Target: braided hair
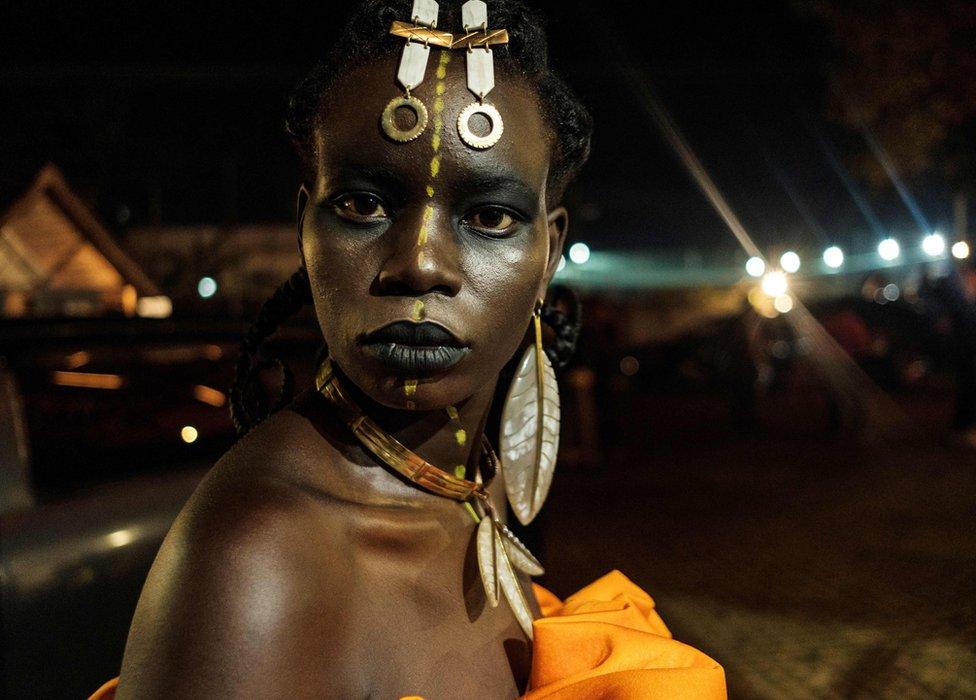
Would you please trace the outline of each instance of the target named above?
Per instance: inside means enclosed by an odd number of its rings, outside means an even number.
[[[520,0],[492,0],[490,9],[493,26],[507,27],[510,43],[493,49],[497,70],[504,75],[515,78],[535,90],[543,118],[550,127],[550,169],[546,195],[549,202],[560,202],[565,190],[588,158],[593,124],[589,112],[559,76],[548,67],[548,45],[541,16]],[[325,60],[316,65],[298,85],[289,100],[285,127],[297,151],[306,183],[314,180],[317,157],[315,135],[321,126],[336,78],[357,67],[402,49],[403,42],[387,33],[393,20],[409,18],[413,0],[363,0],[354,10]],[[292,400],[293,378],[286,365],[266,352],[263,342],[285,321],[312,300],[307,270],[300,268],[265,302],[241,345],[232,387],[230,406],[235,428],[240,436]],[[567,287],[553,286],[542,312],[542,320],[552,329],[555,339],[546,346],[546,352],[557,371],[566,367],[571,360],[579,334],[581,320],[579,300]],[[257,388],[260,373],[275,368],[281,373],[281,388],[274,402],[263,401]],[[460,26],[460,3],[442,8],[440,26]]]

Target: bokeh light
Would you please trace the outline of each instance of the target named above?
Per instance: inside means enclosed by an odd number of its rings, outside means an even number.
[[[837,246],[830,246],[823,252],[823,261],[829,268],[836,269],[841,267],[844,262],[844,252]]]
[[[757,278],[761,277],[764,273],[766,269],[765,263],[759,256],[752,256],[746,263],[745,269],[748,275]]]
[[[887,238],[879,243],[877,250],[879,256],[884,260],[889,262],[895,260],[900,254],[900,245],[894,238]]]
[[[197,290],[200,297],[206,299],[213,297],[217,290],[217,283],[212,277],[206,276],[199,280]]]
[[[944,254],[946,247],[946,240],[940,233],[932,233],[924,238],[921,245],[923,252],[930,257],[938,257]]]
[[[586,263],[590,257],[590,249],[588,245],[582,242],[577,242],[570,247],[569,252],[570,261],[581,265]]]
[[[634,356],[625,356],[620,360],[619,367],[622,374],[626,376],[634,376],[639,370],[639,362]]]
[[[780,257],[780,263],[783,270],[788,273],[795,273],[800,269],[801,263],[799,255],[793,251],[787,251]]]
[[[792,310],[794,306],[794,302],[792,298],[789,294],[781,294],[774,299],[773,304],[774,308],[781,313],[787,313]]]
[[[780,271],[774,271],[766,274],[763,278],[761,285],[763,292],[771,297],[778,297],[784,294],[788,291],[788,281],[786,275]]]

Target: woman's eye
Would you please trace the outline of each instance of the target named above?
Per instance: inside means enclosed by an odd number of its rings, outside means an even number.
[[[387,218],[387,214],[380,199],[376,196],[366,193],[356,193],[341,197],[335,201],[334,206],[337,213],[340,217],[357,222],[371,222]]]
[[[515,217],[508,211],[499,207],[486,207],[475,212],[467,218],[467,222],[471,227],[494,233],[499,233],[504,232],[513,227],[516,222]]]

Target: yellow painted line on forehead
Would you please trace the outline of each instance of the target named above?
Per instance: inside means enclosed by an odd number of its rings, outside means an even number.
[[[446,76],[446,67],[451,59],[451,54],[449,50],[440,50],[439,63],[436,75],[439,80],[443,80]]]
[[[462,446],[466,444],[467,439],[467,435],[465,429],[458,429],[455,433],[455,438],[458,444],[458,445]]]
[[[418,380],[414,379],[408,379],[404,381],[403,389],[405,396],[413,396],[416,392]]]
[[[436,73],[435,96],[433,106],[434,117],[431,140],[432,152],[432,157],[429,165],[430,179],[426,186],[425,191],[428,198],[433,199],[435,192],[433,181],[440,173],[440,158],[438,154],[441,143],[441,132],[443,128],[443,119],[441,115],[444,108],[444,101],[443,96],[446,90],[446,85],[444,81],[446,77],[446,67],[452,58],[449,50],[440,50],[438,66]],[[422,247],[427,243],[430,224],[434,211],[432,205],[427,205],[424,210],[422,223],[418,233],[417,246]],[[418,266],[423,266],[425,260],[424,251],[419,251],[417,259]]]
[[[458,420],[459,414],[457,408],[452,405],[446,407],[446,411],[448,416],[453,420]]]

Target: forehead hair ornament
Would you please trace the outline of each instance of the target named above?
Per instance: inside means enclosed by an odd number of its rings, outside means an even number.
[[[427,122],[427,111],[422,102],[409,93],[422,83],[431,45],[449,49],[466,50],[467,87],[479,100],[467,106],[458,116],[457,127],[461,139],[470,147],[481,150],[489,148],[499,141],[504,129],[502,117],[494,105],[485,102],[485,98],[494,86],[494,73],[492,45],[508,44],[508,33],[506,29],[488,29],[486,3],[482,0],[469,0],[461,6],[463,34],[455,35],[437,29],[438,4],[433,0],[414,0],[411,22],[393,21],[389,34],[407,39],[396,78],[406,94],[391,100],[383,111],[381,122],[384,133],[392,140],[403,143],[414,140],[423,132]],[[414,112],[418,119],[412,129],[402,130],[395,123],[396,110],[406,108]],[[490,126],[488,134],[478,135],[470,127],[470,120],[476,113],[485,118]]]
[[[428,113],[424,104],[409,93],[422,83],[429,57],[431,38],[439,39],[438,44],[442,45],[445,40],[450,42],[451,34],[442,32],[436,32],[437,18],[439,6],[435,0],[414,0],[412,11],[413,25],[394,22],[394,29],[400,24],[399,31],[390,32],[406,38],[397,74],[397,80],[404,89],[404,95],[392,99],[384,108],[381,118],[381,125],[384,132],[390,139],[404,144],[415,139],[425,130],[428,120]],[[413,112],[416,118],[413,126],[408,129],[401,129],[396,123],[396,113],[401,107]]]

